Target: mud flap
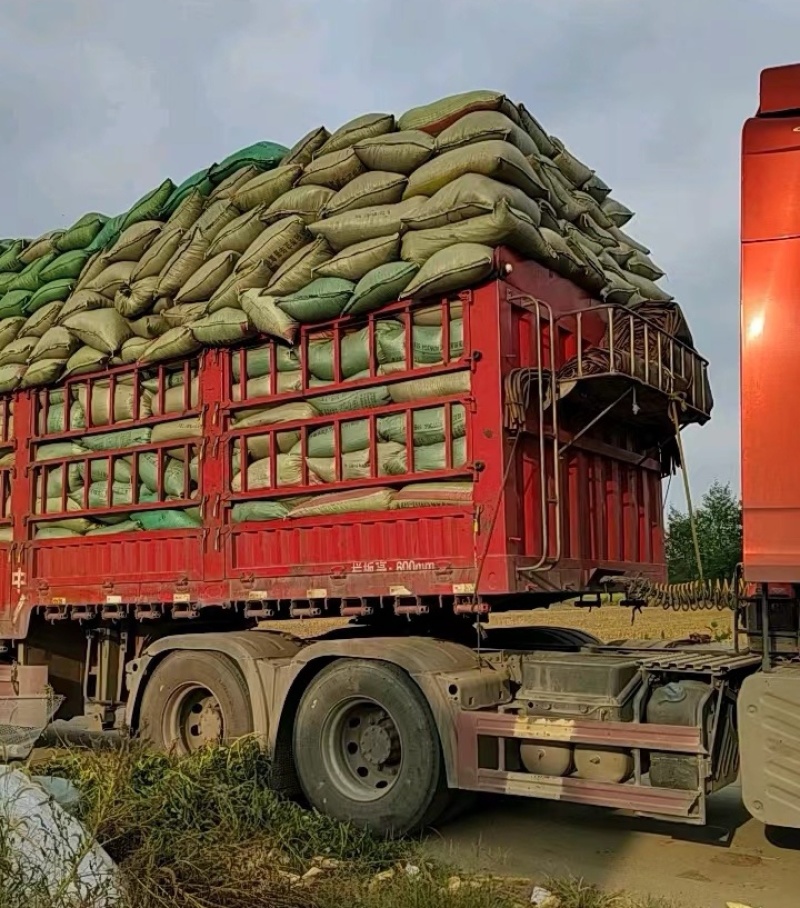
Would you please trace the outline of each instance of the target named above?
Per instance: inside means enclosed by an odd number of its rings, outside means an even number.
[[[742,794],[745,806],[756,819],[769,826],[800,828],[800,666],[787,666],[768,673],[759,673],[744,680],[738,700],[738,720],[740,741]]]

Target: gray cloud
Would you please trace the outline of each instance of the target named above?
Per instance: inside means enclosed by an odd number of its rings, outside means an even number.
[[[759,69],[794,59],[800,9],[792,0],[706,2],[635,0],[507,0],[500,7],[475,0],[341,0],[337,4],[311,0],[269,4],[248,0],[140,0],[135,4],[74,0],[47,4],[5,0],[0,38],[0,125],[4,139],[0,154],[0,235],[31,235],[69,222],[89,209],[117,213],[167,175],[177,180],[252,141],[270,137],[287,144],[322,121],[331,127],[367,110],[397,110],[473,87],[497,87],[525,104],[614,187],[615,194],[638,212],[631,231],[650,245],[688,315],[700,348],[710,358],[718,406],[710,426],[686,434],[692,481],[699,491],[715,478],[738,483],[737,349],[739,149],[741,123],[756,107]]]

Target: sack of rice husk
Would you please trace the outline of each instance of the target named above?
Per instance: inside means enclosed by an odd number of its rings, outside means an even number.
[[[417,379],[395,382],[388,385],[387,390],[392,402],[397,403],[405,403],[435,397],[445,397],[452,395],[469,393],[471,384],[471,376],[469,371],[460,371]],[[392,371],[383,366],[382,371]]]
[[[464,116],[441,132],[436,141],[437,153],[442,153],[483,141],[496,140],[508,142],[516,147],[525,155],[538,155],[539,150],[535,142],[526,131],[504,114],[498,111],[475,111]]]
[[[38,290],[30,296],[24,307],[26,313],[30,314],[36,312],[44,306],[52,302],[62,302],[66,300],[70,294],[74,286],[74,281],[70,279],[51,281],[44,285]]]
[[[166,179],[160,185],[143,196],[130,208],[124,217],[119,230],[123,231],[131,225],[143,221],[159,219],[168,200],[176,187],[171,179]]]
[[[170,328],[178,327],[186,325],[207,314],[208,310],[208,303],[204,302],[190,303],[177,304],[169,307],[159,314]]]
[[[243,373],[248,378],[262,377],[270,374],[272,352],[269,346],[238,350],[232,358],[232,374],[234,379],[238,381]],[[299,356],[296,348],[276,344],[275,349],[276,370],[286,372],[298,371],[300,367]]]
[[[462,243],[441,250],[428,259],[415,277],[400,295],[401,299],[447,293],[479,282],[489,277],[492,272],[494,259],[494,251],[491,247],[473,243]]]
[[[243,269],[235,268],[233,272],[220,286],[210,298],[208,310],[211,313],[223,308],[241,308],[241,296],[246,290],[254,288],[264,288],[271,278],[273,273],[265,263],[254,260]]]
[[[3,318],[0,322],[0,350],[7,344],[16,339],[26,322],[25,318],[21,316]]]
[[[139,524],[132,520],[123,520],[122,522],[107,526],[99,526],[89,530],[84,534],[87,536],[108,535],[116,533],[130,532],[140,530]]]
[[[356,409],[374,409],[388,405],[391,401],[389,391],[385,385],[375,385],[364,388],[340,391],[327,394],[314,395],[310,400],[321,415],[330,415]],[[328,383],[314,380],[310,383],[312,388],[318,388]],[[368,377],[368,373],[358,373],[352,380]]]
[[[28,265],[37,260],[50,255],[56,251],[55,243],[59,236],[65,231],[49,231],[33,241],[18,254],[18,260]]]
[[[406,201],[393,204],[375,205],[357,209],[328,217],[310,224],[308,229],[312,235],[324,237],[334,251],[339,251],[363,241],[402,232],[406,220],[422,213],[428,200],[423,197],[415,197]]]
[[[154,276],[141,279],[135,282],[123,285],[117,292],[114,299],[114,306],[118,313],[127,319],[134,319],[150,310],[158,297],[158,290],[160,280],[158,276]]]
[[[445,408],[440,406],[421,410],[414,410],[412,416],[413,443],[418,446],[422,446],[445,442]],[[378,431],[383,440],[407,444],[406,413],[398,413],[378,418]],[[466,432],[466,412],[462,404],[454,404],[451,409],[451,437],[454,439],[463,437]]]
[[[602,210],[615,226],[618,228],[624,227],[634,216],[634,212],[632,211],[623,204],[610,196],[608,196],[602,201],[600,206]]]
[[[284,167],[277,167],[264,173],[259,174],[239,188],[233,196],[233,200],[239,210],[246,212],[254,208],[264,208],[265,210],[293,187],[299,178],[304,169],[296,164],[291,164]]]
[[[654,263],[650,257],[639,251],[634,249],[631,252],[624,265],[625,270],[639,276],[651,281],[655,281],[664,276],[664,272]]]
[[[509,206],[525,215],[535,226],[539,226],[541,218],[541,206],[516,187],[505,184],[485,175],[469,173],[458,178],[440,190],[415,211],[404,215],[402,221],[407,228],[414,230],[432,229],[494,212],[500,202],[505,201]]]
[[[32,336],[41,337],[44,333],[57,324],[58,324],[63,316],[63,304],[59,301],[54,301],[41,307],[28,318],[19,336]]]
[[[358,329],[347,330],[341,337],[339,362],[342,375],[346,380],[368,371],[370,360],[370,347],[369,326]],[[308,342],[308,369],[314,377],[328,382],[335,380],[334,363],[334,340],[330,338],[318,337]],[[403,326],[399,321],[382,319],[377,321],[374,328],[377,362],[383,362],[384,341],[388,347],[399,347],[402,356],[404,332]]]
[[[278,300],[278,307],[295,320],[303,323],[324,321],[338,317],[342,313],[354,290],[354,283],[343,279],[331,277],[322,277],[305,284],[299,291]]]
[[[163,226],[160,221],[148,220],[133,224],[122,232],[114,245],[105,255],[106,261],[110,263],[121,261],[137,262],[162,231]]]
[[[332,251],[324,238],[319,237],[289,257],[274,274],[267,288],[271,294],[278,296],[285,296],[298,292],[304,288],[312,281],[315,268],[332,258]]]
[[[388,509],[393,498],[394,493],[392,489],[386,488],[374,488],[367,490],[357,490],[329,493],[310,498],[307,502],[294,506],[290,511],[288,516],[294,519],[304,517],[314,517],[361,511],[379,511]]]
[[[420,266],[437,253],[446,248],[461,243],[475,243],[487,246],[507,246],[528,258],[540,261],[551,260],[553,253],[540,231],[525,215],[510,208],[506,199],[502,199],[492,213],[471,218],[437,228],[410,231],[403,236],[401,256],[405,260]]]
[[[261,174],[261,169],[253,165],[247,165],[236,170],[228,177],[218,184],[208,196],[208,203],[210,204],[216,201],[228,199],[233,200],[238,190],[248,182]]]
[[[580,188],[592,177],[594,172],[568,151],[560,140],[551,135],[550,139],[556,150],[553,160],[561,171],[576,188]]]
[[[234,425],[238,429],[260,426],[267,426],[310,419],[319,416],[319,413],[313,405],[306,401],[297,401],[279,405],[257,409],[239,411],[234,418]]]
[[[90,255],[86,250],[76,250],[60,254],[40,271],[40,278],[44,284],[67,279],[74,281],[79,277]]]
[[[241,308],[251,323],[259,332],[283,339],[290,343],[294,342],[297,333],[298,323],[278,305],[278,298],[256,289],[245,290],[240,299]]]
[[[162,487],[162,495],[178,498],[187,498],[192,496],[192,485],[187,474],[185,465],[179,461],[166,456],[162,458],[160,471],[158,464],[158,455],[154,452],[147,452],[139,455],[138,460],[139,477],[144,485],[153,492],[158,492],[159,471],[161,473]]]
[[[315,277],[334,277],[356,282],[374,268],[398,259],[400,250],[400,234],[396,234],[364,241],[347,248],[315,269]]]
[[[151,428],[132,428],[114,431],[101,434],[86,436],[80,439],[80,444],[85,448],[92,451],[104,451],[121,448],[127,448],[147,444],[151,439]]]
[[[332,189],[320,186],[297,186],[280,195],[268,208],[264,216],[264,221],[270,223],[294,215],[300,216],[307,223],[318,219],[324,207],[335,194]]]
[[[186,419],[180,419],[158,424],[153,427],[150,439],[153,444],[168,441],[184,441],[189,439],[200,438],[202,434],[202,421],[200,417]],[[174,452],[170,451],[170,456],[176,456]]]
[[[39,289],[43,282],[41,277],[41,273],[57,256],[57,252],[52,252],[35,259],[20,272],[15,277],[7,286],[7,291],[22,290],[28,291],[32,293]]]
[[[390,133],[360,141],[352,147],[364,165],[371,171],[382,171],[408,175],[430,159],[435,154],[436,142],[431,136],[424,132],[416,130],[408,130],[401,132]]]
[[[65,379],[69,377],[100,370],[105,368],[109,358],[108,354],[94,349],[87,346],[82,346],[71,355],[66,363],[63,375]]]
[[[408,182],[407,177],[396,173],[372,171],[358,176],[337,192],[325,205],[323,211],[324,216],[328,217],[361,208],[387,204],[395,204],[401,201]]]
[[[88,284],[85,289],[101,293],[113,301],[117,291],[130,282],[137,263],[126,261],[121,261],[109,265]]]
[[[23,364],[18,363],[0,364],[0,393],[7,393],[12,391],[19,387],[27,367]]]
[[[63,401],[57,402],[51,400],[51,404],[48,408],[45,421],[43,411],[39,417],[39,431],[48,434],[58,433],[71,430],[86,428],[85,414],[81,405],[78,401],[74,401],[67,412],[65,412]],[[67,374],[65,369],[62,379],[66,378]]]
[[[76,350],[80,344],[78,338],[65,328],[56,326],[49,329],[42,335],[31,354],[31,360],[35,361],[43,358],[67,360]]]
[[[130,483],[132,475],[132,456],[118,457],[114,459],[112,470],[114,481],[122,483]],[[108,459],[104,457],[89,461],[88,473],[91,482],[103,482],[108,480],[109,474],[109,466]],[[82,479],[86,475],[86,470],[83,463],[78,463],[77,468]]]
[[[342,313],[354,315],[369,312],[391,302],[398,300],[400,294],[418,272],[418,265],[405,261],[392,261],[372,269],[363,276],[357,283],[352,296]]]
[[[274,486],[299,485],[302,480],[302,457],[296,453],[277,454],[274,458],[265,458],[255,461],[248,466],[246,471],[247,491],[262,488],[269,488]],[[243,490],[242,472],[238,472],[232,477],[231,486],[232,491],[239,492]],[[313,484],[316,478],[313,473],[309,473],[308,479],[309,484]],[[270,475],[274,471],[274,478]]]
[[[323,125],[311,130],[295,143],[282,160],[281,165],[283,166],[291,164],[304,166],[312,160],[314,155],[325,143],[330,137],[330,133]]]
[[[328,139],[315,154],[315,158],[350,147],[359,142],[385,134],[393,131],[395,124],[394,115],[383,113],[369,113],[357,117],[349,121],[333,132]]]
[[[313,185],[324,186],[337,191],[345,186],[354,179],[366,171],[364,166],[352,147],[316,156],[312,162],[305,167],[298,181],[298,186]]]
[[[471,505],[473,497],[473,482],[461,482],[447,481],[445,482],[430,482],[414,483],[404,486],[396,492],[389,506],[390,509],[398,509],[442,505],[465,506]]]
[[[406,445],[398,445],[399,450],[391,457],[387,459],[383,466],[386,475],[401,475],[408,472],[427,472],[448,469],[446,443],[442,442],[426,445],[413,445],[413,466],[409,461]],[[462,437],[453,439],[451,453],[451,468],[457,468],[463,466],[466,462],[466,439]]]
[[[176,303],[182,303],[207,301],[230,275],[239,257],[238,252],[226,251],[218,254],[210,259],[195,272],[183,285],[175,297]]]
[[[25,265],[19,257],[26,245],[24,240],[17,240],[7,247],[4,251],[0,252],[0,273],[9,272],[18,272],[22,270]]]
[[[412,313],[412,321],[414,325],[429,326],[441,326],[446,318],[455,319],[461,319],[463,316],[463,305],[459,302],[450,302],[446,313],[441,304],[436,304],[420,308],[415,308]]]
[[[53,243],[56,250],[61,253],[77,250],[85,250],[98,234],[108,219],[105,215],[90,212],[80,218],[69,228],[60,235],[54,239]]]
[[[160,296],[173,297],[197,270],[203,263],[211,240],[197,226],[183,239],[171,258],[163,267],[159,273],[160,279],[158,287]]]
[[[117,356],[118,359],[121,364],[128,364],[137,362],[142,354],[147,348],[151,342],[149,339],[140,338],[139,336],[128,339],[122,346]]]
[[[235,503],[231,510],[231,519],[233,523],[240,523],[250,521],[261,521],[283,519],[288,515],[290,509],[296,504],[307,501],[307,497],[268,501],[251,501]]]
[[[298,215],[291,215],[275,222],[265,229],[260,234],[243,253],[237,265],[237,271],[241,271],[257,262],[262,263],[273,271],[277,270],[289,257],[311,242],[313,238],[307,229],[303,218]]]
[[[635,240],[618,227],[612,225],[608,229],[608,233],[615,239],[615,245],[623,247],[631,247],[646,255],[650,255],[651,251],[647,246]]]
[[[150,342],[141,354],[139,361],[145,363],[152,363],[170,360],[188,356],[200,349],[201,345],[196,339],[188,326],[184,325],[170,329],[160,337]]]
[[[132,419],[142,419],[151,416],[150,393],[143,389],[137,405],[135,398],[135,388],[131,385],[119,385],[115,387],[112,405],[109,380],[103,380],[94,383],[91,388],[91,410],[90,417],[92,426],[104,426],[114,422]],[[77,397],[85,412],[88,413],[88,390],[82,383],[77,389]]]
[[[195,376],[187,385],[183,383],[166,389],[163,396],[163,408],[158,399],[158,395],[154,393],[152,400],[152,415],[159,415],[172,412],[181,412],[196,407],[198,403],[198,380]]]
[[[223,308],[192,323],[190,329],[198,342],[206,346],[228,346],[239,342],[253,335],[253,329],[246,314],[241,309],[229,308]]]
[[[29,360],[30,355],[38,342],[38,338],[34,337],[19,337],[0,350],[0,365],[17,364],[27,364]]]
[[[205,198],[201,191],[195,189],[186,195],[170,216],[163,228],[162,234],[171,232],[176,229],[185,232],[194,226],[203,211],[205,203]]]
[[[31,291],[18,290],[5,293],[0,301],[0,318],[16,317],[22,315],[31,296]]]
[[[221,230],[240,215],[240,211],[232,201],[223,199],[211,204],[196,221],[196,229],[202,232],[209,242],[213,241]]]
[[[534,141],[540,154],[545,155],[550,157],[556,153],[556,149],[547,133],[536,118],[531,115],[524,105],[520,104],[516,106],[520,124]]]
[[[61,322],[73,315],[84,312],[113,307],[113,301],[99,291],[87,290],[80,290],[73,293],[63,305],[59,307],[57,321]],[[43,308],[36,313],[36,317],[40,317],[47,310]],[[28,321],[33,322],[34,316]]]
[[[266,209],[263,205],[247,211],[222,228],[211,244],[207,253],[208,259],[222,252],[234,252],[240,255],[264,232],[264,224],[261,218]]]
[[[369,429],[369,421],[365,419],[345,421],[340,423],[340,452],[346,454],[364,450],[369,447],[370,442]],[[329,458],[335,456],[335,426],[331,424],[314,430],[308,434],[307,443],[307,456],[311,458]]]
[[[111,354],[116,353],[121,347],[123,343],[131,337],[130,327],[125,319],[114,309],[99,309],[99,310],[80,312],[62,321],[63,326],[68,329],[79,338],[81,342],[95,349]]]
[[[195,172],[174,189],[164,206],[163,216],[171,217],[175,212],[185,201],[189,196],[196,195],[204,199],[211,193],[213,186],[209,176],[209,168]]]
[[[371,461],[369,449],[347,453],[343,453],[339,459],[340,463],[340,475],[337,480],[336,471],[336,457],[307,457],[306,461],[309,468],[321,481],[328,483],[343,480],[366,478],[371,477]],[[402,444],[389,442],[376,444],[376,475],[387,475],[386,464],[392,462],[394,458],[399,457],[404,448]]]
[[[256,166],[263,170],[267,170],[277,166],[289,150],[276,142],[260,141],[241,149],[227,157],[221,162],[210,168],[210,178],[216,184],[227,178],[232,173],[245,166]]]
[[[268,375],[247,380],[245,394],[245,398],[257,398],[264,397],[274,394],[280,394],[292,391],[298,391],[302,389],[302,374],[300,370],[280,372],[276,377],[276,383],[273,390],[270,377]],[[235,402],[242,399],[241,387],[237,384],[234,388],[232,397]]]
[[[184,511],[175,509],[167,509],[163,510],[151,510],[137,513],[132,516],[133,521],[144,531],[198,529],[200,524]]]
[[[415,366],[419,365],[439,363],[443,361],[443,330],[441,326],[427,326],[413,325],[411,346]],[[401,362],[404,360],[406,347],[405,328],[399,325],[399,330],[381,332],[377,337],[381,363]],[[450,359],[458,358],[463,352],[463,321],[459,319],[451,319],[449,329]]]
[[[411,109],[398,118],[397,125],[399,130],[410,129],[418,129],[436,136],[453,123],[471,112],[485,110],[499,110],[514,119],[519,119],[519,114],[512,102],[502,93],[490,90],[477,90],[448,96],[437,101]]]
[[[30,364],[25,372],[20,385],[21,388],[26,388],[43,386],[54,382],[58,380],[62,373],[67,359],[42,358],[37,361]]]
[[[143,316],[129,321],[130,329],[136,337],[151,340],[162,335],[171,327],[161,315],[152,314]]]
[[[403,198],[421,195],[431,196],[446,185],[466,173],[478,173],[492,178],[500,182],[516,186],[532,198],[548,198],[548,190],[538,177],[534,169],[519,149],[507,142],[493,140],[472,144],[440,155],[423,165],[411,175]]]

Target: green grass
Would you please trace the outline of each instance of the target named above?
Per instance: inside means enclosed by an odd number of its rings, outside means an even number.
[[[210,749],[184,758],[155,754],[135,746],[111,752],[66,751],[35,771],[70,778],[83,793],[80,819],[120,866],[124,900],[120,908],[351,908],[516,908],[529,903],[531,884],[457,874],[453,868],[426,860],[416,842],[384,840],[281,799],[270,788],[270,763],[254,742],[245,741],[231,747]],[[65,892],[50,894],[36,869],[14,867],[3,825],[0,821],[0,908],[93,908],[91,901],[77,902]],[[553,882],[548,885],[561,896],[562,908],[663,908],[657,903],[637,903],[571,882]]]

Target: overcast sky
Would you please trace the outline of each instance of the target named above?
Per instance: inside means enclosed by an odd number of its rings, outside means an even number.
[[[615,195],[638,213],[629,231],[650,246],[690,320],[699,347],[710,360],[717,406],[709,426],[686,434],[692,487],[700,494],[715,478],[738,485],[737,351],[739,148],[742,122],[756,109],[759,71],[764,67],[795,61],[800,55],[800,2],[792,0],[505,0],[498,4],[472,0],[116,0],[3,0],[0,36],[0,199],[0,236],[34,235],[69,223],[89,209],[115,214],[168,175],[176,181],[257,139],[273,139],[288,145],[320,122],[331,128],[366,111],[400,111],[451,93],[478,88],[500,89],[526,106],[612,186]]]

